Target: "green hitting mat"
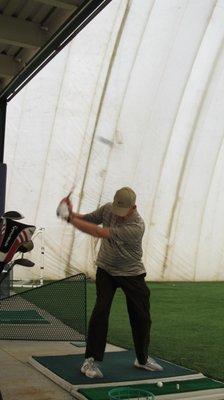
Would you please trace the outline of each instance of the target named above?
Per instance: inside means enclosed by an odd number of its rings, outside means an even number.
[[[105,354],[104,360],[101,365],[104,377],[100,378],[94,379],[94,383],[104,383],[138,381],[159,378],[178,376],[197,374],[195,371],[185,368],[157,358],[154,358],[163,366],[164,370],[160,372],[148,371],[134,367],[135,353],[131,350],[127,351],[109,352]],[[83,385],[93,383],[92,379],[87,377],[79,371],[84,359],[84,354],[76,355],[72,354],[73,355],[48,356],[34,356],[31,358],[35,361],[35,366],[39,365],[38,369],[47,374],[47,369],[52,377],[53,375],[72,385]]]
[[[17,310],[9,311],[1,310],[0,313],[0,324],[48,324],[49,322],[42,317],[36,310]]]
[[[206,391],[205,395],[210,393],[211,396],[211,390],[213,397],[216,392],[216,395],[224,394],[224,384],[207,378],[200,378],[202,379],[178,380],[162,382],[162,387],[158,387],[157,383],[147,384],[129,385],[128,387],[132,389],[138,389],[153,393],[156,397],[171,394],[179,395],[181,398],[181,394],[185,393],[186,394],[190,392],[195,394],[195,396],[200,395],[200,393],[195,393],[193,392]],[[103,386],[105,387],[88,388],[84,388],[78,389],[79,396],[89,400],[110,400],[109,391],[115,388],[113,386]],[[124,392],[124,397],[122,394],[123,387],[120,387],[121,391],[119,394],[119,399],[125,399],[125,389]],[[128,399],[135,398],[135,394],[132,395],[131,390],[128,397]],[[222,389],[221,391],[218,389]]]
[[[101,367],[104,377],[96,379],[88,378],[79,371],[84,359],[84,354],[75,355],[49,356],[32,356],[30,362],[35,368],[66,390],[78,400],[127,400],[133,398],[137,400],[136,395],[126,397],[121,394],[115,399],[109,398],[109,391],[117,387],[121,389],[121,393],[127,393],[127,387],[145,391],[152,393],[156,399],[173,400],[187,399],[192,400],[224,400],[224,383],[218,382],[207,378],[201,374],[189,369],[155,357],[156,360],[163,366],[164,370],[159,372],[151,371],[147,371],[134,367],[135,354],[133,350],[124,351],[107,352],[101,365]],[[140,399],[146,400],[146,397]]]

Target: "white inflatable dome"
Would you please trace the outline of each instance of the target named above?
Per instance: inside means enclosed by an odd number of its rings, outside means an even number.
[[[159,281],[195,281],[224,279],[224,95],[224,0],[113,0],[89,25],[8,104],[5,157],[8,168],[6,208],[21,211],[27,218],[23,221],[37,225],[34,248],[30,257],[36,262],[35,270],[23,272],[23,278],[37,278],[40,267],[44,265],[44,279],[58,279],[80,270],[93,277],[95,270],[95,261],[99,245],[96,240],[75,230],[67,224],[57,219],[55,211],[60,199],[68,193],[72,185],[76,185],[73,197],[74,206],[80,213],[90,212],[105,202],[112,201],[115,191],[122,186],[130,186],[137,192],[137,207],[146,224],[144,239],[144,261],[147,272],[147,279]]]

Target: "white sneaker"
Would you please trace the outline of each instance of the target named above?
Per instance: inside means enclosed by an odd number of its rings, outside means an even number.
[[[135,367],[140,368],[147,370],[154,371],[162,371],[163,369],[163,367],[157,363],[154,359],[148,356],[146,363],[142,365],[143,364],[139,364],[138,360],[136,358],[134,365]]]
[[[92,378],[102,378],[103,376],[103,375],[99,368],[97,364],[95,363],[94,358],[91,357],[86,359],[85,360],[81,368],[81,372],[85,374],[87,377]]]

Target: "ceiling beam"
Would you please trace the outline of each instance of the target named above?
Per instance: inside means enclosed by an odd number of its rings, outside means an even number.
[[[76,0],[76,2],[79,6],[62,24],[62,26],[55,31],[49,27],[49,20],[48,23],[48,32],[44,32],[48,38],[43,47],[37,51],[33,48],[28,49],[24,48],[19,54],[23,64],[22,68],[16,76],[10,80],[4,77],[1,81],[0,99],[9,101],[43,68],[83,29],[91,20],[109,4],[113,0]],[[24,56],[24,52],[30,52],[34,54],[30,57]],[[62,10],[63,13],[70,12],[67,10]]]
[[[20,64],[13,59],[13,58],[3,54],[0,54],[0,77],[13,77],[18,73],[20,68]]]
[[[9,84],[12,78],[10,77],[0,77],[0,90],[3,90],[7,84]],[[1,98],[0,100],[1,102]]]
[[[75,0],[37,0],[37,1],[51,6],[55,6],[55,7],[69,10],[74,11],[77,7],[76,3],[75,5]]]
[[[0,15],[0,43],[3,43],[16,46],[28,48],[32,48],[33,47],[38,48],[42,47],[47,40],[48,36],[47,32],[41,28],[39,24],[24,20],[15,17],[11,17]]]

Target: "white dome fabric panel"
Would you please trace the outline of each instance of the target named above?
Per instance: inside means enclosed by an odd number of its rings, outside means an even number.
[[[35,270],[21,273],[25,277],[37,277],[41,260],[41,247],[45,246],[44,267],[44,278],[56,279],[80,270],[93,277],[99,241],[81,233],[56,218],[55,211],[59,200],[69,192],[74,182],[76,187],[73,197],[75,208],[82,213],[89,212],[108,201],[112,201],[114,193],[119,187],[129,185],[136,191],[138,208],[146,223],[146,231],[144,237],[144,260],[149,280],[224,280],[224,236],[224,180],[223,176],[224,152],[223,140],[224,124],[223,102],[224,60],[223,40],[224,36],[224,1],[204,0],[114,0],[70,44],[8,104],[5,161],[8,165],[7,198],[7,209],[16,209],[25,214],[27,222],[36,224],[38,228],[35,248],[31,255],[36,264]]]

